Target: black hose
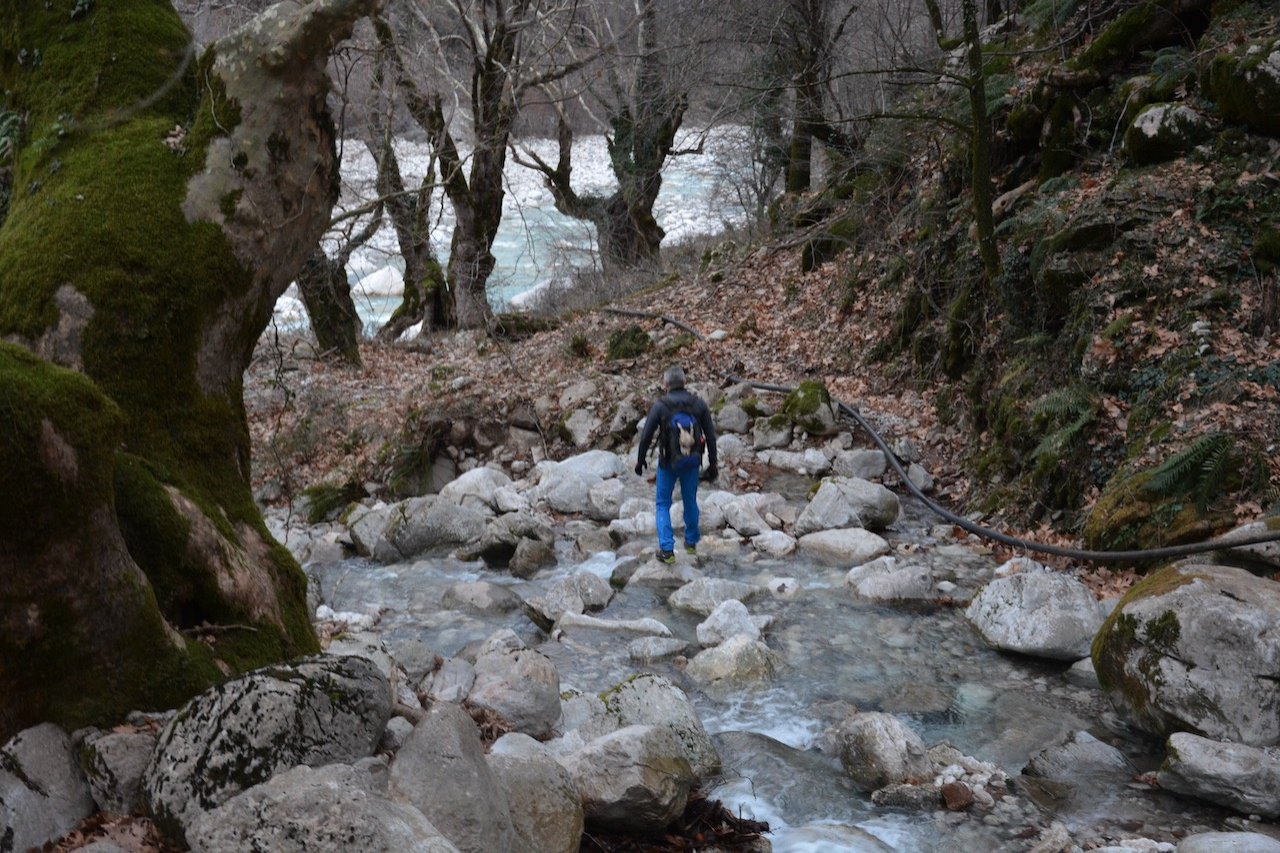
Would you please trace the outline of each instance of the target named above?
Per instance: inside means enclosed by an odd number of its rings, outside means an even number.
[[[975,535],[1026,551],[1092,562],[1133,562],[1168,559],[1270,542],[1280,541],[1280,531],[1269,531],[1248,536],[1148,549],[1117,551],[1105,551],[1069,548],[1041,543],[1008,535],[980,525],[943,507],[927,496],[908,476],[898,459],[880,435],[855,408],[839,401],[833,401],[839,415],[852,421],[867,433],[910,492],[935,514]],[[626,309],[604,308],[606,313],[665,322],[685,331],[700,341],[705,339],[699,332],[683,322],[657,314]],[[745,383],[758,390],[790,394],[796,387],[758,382],[715,369],[708,357],[707,364],[713,374],[735,383]]]

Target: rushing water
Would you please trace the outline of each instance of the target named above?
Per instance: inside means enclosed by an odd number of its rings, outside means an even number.
[[[385,567],[356,559],[310,568],[334,610],[381,613],[379,629],[393,653],[406,664],[454,654],[502,627],[511,628],[555,663],[564,687],[599,692],[639,672],[655,672],[682,686],[693,700],[726,765],[711,793],[736,812],[769,822],[775,851],[1026,851],[1052,819],[1092,838],[1147,837],[1171,841],[1175,833],[1221,828],[1222,813],[1131,783],[1131,777],[1101,779],[1079,789],[1021,787],[990,814],[882,809],[854,789],[835,761],[817,750],[823,731],[855,709],[890,712],[907,722],[929,745],[943,741],[1016,777],[1031,756],[1074,731],[1085,730],[1124,749],[1136,773],[1153,768],[1152,746],[1123,736],[1098,689],[1074,685],[1065,678],[1066,666],[995,652],[969,627],[960,608],[930,605],[893,607],[856,600],[842,583],[845,571],[796,558],[727,560],[700,558],[698,569],[707,575],[763,584],[780,577],[794,578],[801,590],[794,598],[764,597],[748,604],[752,614],[773,617],[764,639],[783,661],[773,681],[718,696],[701,691],[684,673],[680,658],[643,665],[629,659],[626,646],[632,635],[577,628],[552,641],[520,614],[485,616],[441,608],[443,591],[459,581],[485,580],[508,586],[524,598],[538,595],[557,580],[585,569],[608,579],[620,558],[609,552],[579,562],[562,543],[559,565],[526,582],[475,564],[440,557]],[[909,504],[887,538],[971,592],[989,577],[995,562],[977,548],[934,540],[920,507]],[[655,617],[696,650],[697,616],[667,606],[668,591],[631,584],[598,616],[611,620]]]

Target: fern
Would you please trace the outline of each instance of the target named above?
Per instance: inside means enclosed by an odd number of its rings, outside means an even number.
[[[1229,476],[1235,455],[1235,441],[1229,434],[1214,432],[1200,437],[1184,450],[1168,459],[1154,471],[1144,487],[1145,492],[1156,498],[1163,499],[1189,496],[1194,498],[1199,509],[1203,514],[1210,499],[1222,491],[1223,481]]]
[[[1095,395],[1083,384],[1074,384],[1042,396],[1032,404],[1030,411],[1033,424],[1038,427],[1060,425],[1057,429],[1046,434],[1032,452],[1032,457],[1037,460],[1037,473],[1043,475],[1064,455],[1096,417],[1097,403]]]

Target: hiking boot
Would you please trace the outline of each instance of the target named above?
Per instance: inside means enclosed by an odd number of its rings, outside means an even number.
[[[676,560],[674,552],[659,550],[655,559],[660,562],[666,564],[674,564]]]
[[[690,555],[697,555],[697,545],[685,544],[685,552]]]

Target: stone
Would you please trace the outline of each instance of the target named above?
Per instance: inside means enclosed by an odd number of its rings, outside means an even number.
[[[468,696],[470,703],[495,711],[516,730],[537,738],[546,738],[552,733],[560,714],[560,680],[554,664],[535,649],[498,649],[483,651],[474,663],[475,679]]]
[[[928,566],[922,565],[894,566],[885,571],[870,573],[858,579],[850,585],[858,596],[871,600],[888,601],[927,600],[935,597],[935,587],[933,575]],[[854,569],[848,574],[853,575]]]
[[[193,853],[214,853],[236,850],[269,850],[281,853],[340,853],[357,850],[373,853],[457,853],[458,849],[416,808],[390,800],[386,794],[385,765],[369,759],[368,763],[380,765],[374,773],[365,765],[334,764],[318,768],[300,766],[286,770],[196,818],[188,834]]]
[[[752,640],[759,640],[760,632],[745,605],[734,598],[720,603],[703,622],[696,626],[696,635],[699,643],[705,646],[717,645],[734,636],[743,635]]]
[[[1238,743],[1221,742],[1181,731],[1170,736],[1167,743],[1167,755],[1157,774],[1157,782],[1161,788],[1216,803],[1246,814],[1257,814],[1269,819],[1280,817],[1280,748],[1257,748]]]
[[[768,530],[751,538],[751,544],[754,549],[765,556],[776,559],[780,559],[794,553],[797,547],[797,541],[789,535],[779,530]]]
[[[595,382],[588,380],[583,380],[572,384],[561,393],[558,401],[560,409],[566,411],[574,408],[582,404],[596,400],[599,396],[599,389]]]
[[[467,698],[475,681],[475,667],[468,661],[456,657],[444,660],[439,668],[425,677],[420,686],[420,692],[424,693],[432,700],[445,702],[460,703]]]
[[[1174,159],[1185,154],[1211,137],[1212,129],[1204,116],[1184,104],[1156,103],[1144,107],[1134,119],[1124,134],[1123,149],[1130,161],[1137,165],[1149,165]]]
[[[1120,750],[1099,740],[1085,731],[1077,731],[1067,736],[1058,743],[1046,748],[1032,757],[1023,771],[1024,775],[1069,782],[1078,785],[1094,785],[1107,778],[1122,784],[1138,772]]]
[[[756,536],[770,529],[769,525],[765,522],[753,505],[744,497],[727,503],[722,506],[725,523],[740,535],[748,538]]]
[[[621,506],[625,497],[625,487],[621,481],[615,478],[602,481],[593,486],[588,490],[587,501],[587,515],[597,521],[607,522],[618,518]]]
[[[392,799],[415,807],[463,853],[509,853],[519,848],[506,792],[486,760],[478,729],[469,715],[459,706],[447,703],[436,703],[428,710],[391,763],[389,789]]]
[[[893,783],[871,792],[871,801],[878,807],[899,808],[915,811],[935,811],[943,798],[940,787],[934,784],[921,784]]]
[[[884,486],[859,479],[835,476],[824,479],[815,495],[796,520],[792,533],[798,537],[818,531],[840,528],[861,527],[870,530],[882,530],[897,519],[900,509],[897,497]]]
[[[692,702],[684,691],[667,679],[659,675],[644,673],[629,679],[604,692],[601,697],[607,712],[619,722],[620,726],[645,725],[659,726],[668,729],[680,743],[695,775],[702,779],[708,779],[720,770],[721,764],[720,758],[700,719]]]
[[[603,421],[588,409],[579,409],[572,412],[564,421],[564,427],[574,447],[581,449],[588,447],[592,442],[595,435],[603,425]]]
[[[672,658],[685,652],[689,644],[684,640],[677,638],[655,636],[639,638],[630,642],[627,647],[628,658],[632,661],[638,663],[654,663]]]
[[[727,640],[721,644],[698,653],[687,665],[686,673],[705,689],[721,691],[771,679],[779,664],[778,656],[763,643],[743,635],[738,635]]]
[[[932,775],[925,745],[918,735],[893,715],[872,712],[855,714],[838,725],[830,734],[840,761],[846,772],[863,790],[872,791],[893,783],[923,779]]]
[[[886,844],[867,831],[853,825],[822,823],[817,823],[793,828],[787,833],[788,849],[799,851],[839,851],[841,853],[894,853],[895,848]]]
[[[133,731],[91,731],[83,737],[79,748],[80,764],[85,773],[95,802],[101,810],[118,815],[140,814],[143,810],[142,781],[145,770],[157,741],[156,733],[146,729]]]
[[[580,614],[567,613],[562,615],[556,626],[560,631],[572,631],[576,629],[591,629],[619,633],[647,634],[659,637],[671,637],[671,630],[658,620],[647,617],[633,620],[604,619]]]
[[[881,536],[859,527],[822,530],[800,536],[796,542],[800,552],[830,565],[859,565],[879,556],[886,554],[891,550],[889,543]]]
[[[1249,832],[1205,832],[1187,836],[1178,843],[1175,853],[1280,853],[1280,840],[1261,833]]]
[[[770,417],[759,417],[755,418],[752,430],[752,446],[756,450],[787,447],[791,443],[793,435],[793,426],[791,420],[784,415],[777,415]]]
[[[532,539],[524,538],[519,541],[513,554],[508,564],[508,568],[514,577],[523,578],[529,578],[540,569],[556,564],[556,555],[553,543]]]
[[[656,834],[683,812],[694,780],[694,774],[682,746],[666,727],[633,725],[595,739],[561,761],[572,777],[582,802],[587,827],[605,831],[642,834]]]
[[[1181,731],[1195,731],[1213,739],[1260,747],[1280,744],[1280,684],[1275,677],[1280,648],[1280,585],[1237,568],[1188,562],[1155,571],[1131,589],[1108,618],[1094,645],[1093,659],[1103,691],[1127,720],[1145,731],[1163,737]]]
[[[974,795],[972,789],[963,782],[951,782],[943,785],[940,792],[945,806],[949,811],[965,811],[974,803]]]
[[[535,743],[515,749],[498,745],[513,736],[507,735],[495,744],[486,760],[510,804],[511,819],[518,842],[512,849],[543,853],[577,853],[581,842],[584,823],[583,807],[570,773]]]
[[[478,540],[484,534],[489,516],[483,511],[451,503],[434,495],[412,499],[397,504],[378,545],[371,556],[382,562],[399,562],[419,555]]]
[[[974,598],[966,611],[966,618],[992,647],[1034,656],[1067,661],[1074,661],[1089,655],[1091,642],[1104,622],[1104,610],[1087,587],[1072,577],[1054,572],[1024,572],[991,581]]]
[[[715,422],[718,436],[723,433],[741,434],[747,432],[750,426],[751,419],[747,412],[739,405],[735,403],[726,403],[715,416]]]
[[[461,475],[443,487],[439,493],[440,499],[456,504],[492,512],[497,510],[496,490],[511,485],[511,478],[499,469],[488,467],[478,467]]]
[[[372,507],[366,507],[358,504],[347,513],[344,520],[348,527],[350,537],[358,554],[362,556],[371,557],[395,510],[389,505],[380,502]]]
[[[281,771],[302,764],[349,763],[373,754],[391,712],[390,682],[377,666],[367,658],[320,655],[292,663],[264,667],[214,687],[189,701],[162,730],[144,776],[143,789],[148,811],[163,830],[181,839],[192,819]]]
[[[43,723],[18,733],[0,748],[0,851],[18,851],[39,848],[67,833],[95,811],[95,804],[88,785],[74,754],[71,739],[63,729],[51,723]]]
[[[709,615],[718,605],[727,600],[734,599],[744,602],[752,600],[764,592],[763,586],[725,579],[704,577],[692,581],[682,586],[669,597],[668,603],[673,607],[694,612],[704,617]]]
[[[462,609],[482,613],[507,613],[520,609],[520,598],[508,588],[486,581],[456,583],[446,588],[442,596],[441,606],[447,609]]]
[[[1204,79],[1208,96],[1215,101],[1225,120],[1244,124],[1256,132],[1273,137],[1280,137],[1280,39],[1275,37],[1246,43],[1232,52],[1220,54],[1214,58]]]
[[[883,476],[887,469],[887,461],[882,451],[873,449],[839,450],[831,460],[832,471],[837,475],[847,478],[853,478],[865,480],[876,480]]]

